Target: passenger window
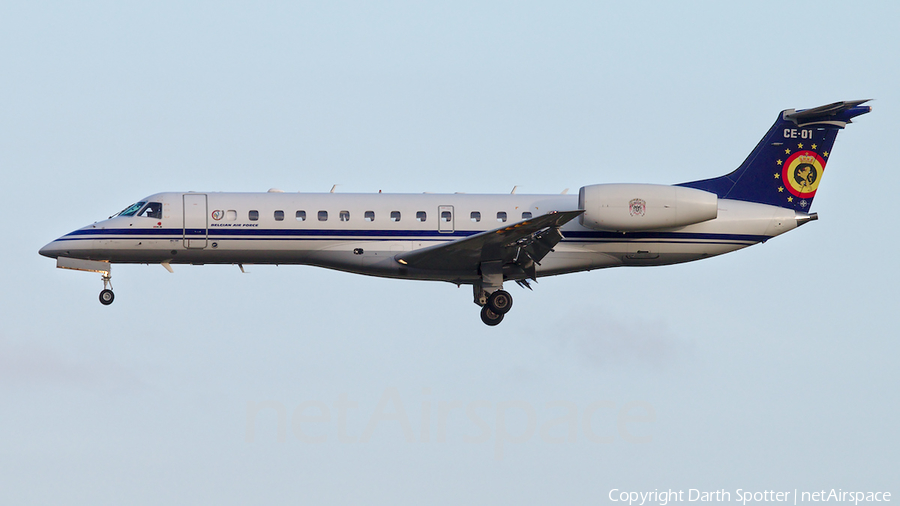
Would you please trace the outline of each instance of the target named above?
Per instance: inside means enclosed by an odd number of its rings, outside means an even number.
[[[526,220],[532,218],[532,213],[527,211],[522,213],[522,219]]]
[[[497,221],[500,222],[506,222],[507,220],[507,213],[502,211],[497,213]]]
[[[143,217],[147,217],[157,219],[162,219],[162,204],[158,202],[150,202],[140,213],[138,216]]]
[[[282,210],[276,210],[274,213],[274,217],[276,221],[283,221],[284,219],[284,211]]]
[[[295,217],[297,221],[305,221],[306,219],[306,211],[304,210],[299,210],[295,212]]]
[[[328,219],[328,212],[323,210],[318,212],[318,221],[327,221]]]
[[[365,221],[371,222],[375,220],[375,215],[374,211],[367,211],[364,213],[364,217]]]
[[[349,221],[350,219],[350,215],[349,211],[345,210],[343,210],[339,212],[339,217],[340,221],[345,222]]]
[[[472,211],[470,214],[470,218],[472,222],[476,222],[476,223],[481,221],[481,213],[477,211]]]
[[[401,213],[398,211],[392,211],[390,215],[390,218],[392,222],[399,222],[401,219]]]
[[[450,211],[442,211],[441,214],[441,221],[446,222],[450,222],[452,216]]]
[[[250,210],[249,213],[249,220],[253,221],[257,221],[259,218],[259,212],[256,210]]]
[[[225,215],[225,219],[228,221],[235,221],[237,217],[237,215],[236,210],[227,210]]]
[[[421,222],[425,222],[427,218],[426,212],[424,211],[419,211],[416,213],[416,217],[417,221]]]

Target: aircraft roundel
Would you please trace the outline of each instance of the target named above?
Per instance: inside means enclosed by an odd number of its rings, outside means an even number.
[[[782,180],[790,193],[797,197],[804,198],[812,198],[815,194],[823,173],[826,162],[820,155],[811,151],[798,151],[790,156],[783,165]]]

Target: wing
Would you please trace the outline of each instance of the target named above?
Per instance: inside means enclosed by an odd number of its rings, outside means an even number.
[[[401,264],[420,269],[456,271],[477,270],[483,262],[497,262],[518,264],[533,278],[533,263],[539,263],[563,237],[559,230],[561,226],[582,214],[583,210],[553,212],[504,227],[480,233],[464,238],[396,255],[395,260]]]

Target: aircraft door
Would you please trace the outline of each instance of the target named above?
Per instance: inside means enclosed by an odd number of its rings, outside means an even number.
[[[454,210],[453,206],[439,206],[438,215],[438,229],[440,233],[452,233],[454,230]]]
[[[184,247],[192,249],[204,249],[207,245],[208,224],[207,219],[207,195],[203,194],[183,194],[183,205],[184,226],[183,233]]]

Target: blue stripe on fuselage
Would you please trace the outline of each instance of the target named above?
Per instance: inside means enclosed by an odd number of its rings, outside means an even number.
[[[209,239],[252,240],[324,240],[335,239],[368,241],[383,240],[414,240],[437,241],[466,237],[477,234],[483,231],[461,231],[449,232],[406,230],[348,230],[326,229],[276,229],[240,228],[228,229],[210,228],[207,234],[185,234],[183,229],[85,229],[75,231],[57,240],[77,240],[87,238],[79,236],[113,236],[111,237],[91,237],[98,239],[110,239],[120,237],[127,237],[135,239],[180,239],[186,237],[206,235]],[[640,232],[624,233],[597,231],[564,231],[565,242],[623,242],[646,241],[681,242],[747,242],[754,243],[767,241],[770,237],[763,235],[681,232]]]

